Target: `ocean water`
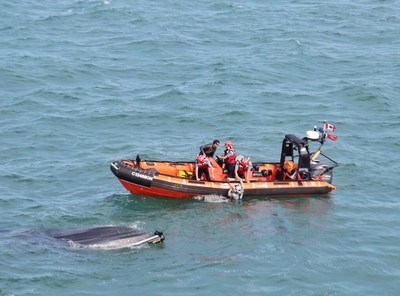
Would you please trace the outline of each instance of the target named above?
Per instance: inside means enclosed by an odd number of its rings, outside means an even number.
[[[400,2],[395,0],[317,1],[307,0],[251,1],[114,1],[67,1],[0,1],[0,295],[379,295],[400,295],[399,138],[400,108]],[[122,158],[134,158],[138,152],[142,158],[177,160],[192,160],[199,146],[216,139],[233,141],[238,151],[256,160],[278,161],[281,142],[286,132],[302,136],[322,119],[337,126],[338,141],[326,143],[325,153],[341,164],[334,171],[335,192],[327,196],[247,199],[240,202],[223,202],[216,197],[175,200],[129,195],[109,170],[110,161]],[[49,231],[85,228],[105,225],[129,226],[144,231],[162,230],[166,237],[164,244],[108,251],[67,248],[49,237]]]

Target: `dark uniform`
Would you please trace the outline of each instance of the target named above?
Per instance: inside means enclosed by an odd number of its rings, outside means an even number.
[[[213,157],[219,145],[219,140],[214,140],[213,143],[208,144],[200,147],[200,154],[204,155],[208,157]]]

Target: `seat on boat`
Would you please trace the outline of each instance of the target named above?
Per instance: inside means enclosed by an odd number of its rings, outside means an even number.
[[[252,174],[253,177],[268,177],[272,175],[272,170],[270,169],[264,169],[261,171],[253,171]]]
[[[277,170],[276,165],[272,164],[261,164],[259,163],[254,166],[255,170],[253,171],[252,172],[252,177],[255,178],[261,178],[264,180],[273,180],[276,176],[276,172]]]
[[[255,171],[253,171],[252,174],[253,177],[263,177],[263,172]]]

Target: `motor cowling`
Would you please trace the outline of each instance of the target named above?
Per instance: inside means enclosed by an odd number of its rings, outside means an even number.
[[[333,178],[333,171],[331,167],[326,164],[322,163],[318,161],[311,161],[310,165],[310,169],[311,179],[314,180],[325,181],[323,182],[331,183]]]

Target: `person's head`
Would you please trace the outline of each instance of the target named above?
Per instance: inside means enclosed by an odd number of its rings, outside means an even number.
[[[242,165],[244,167],[248,167],[249,163],[249,159],[244,157],[240,160],[240,165]]]
[[[226,143],[224,144],[226,148],[232,149],[233,147],[233,143],[230,141],[226,141],[228,142],[224,142]]]
[[[212,144],[214,147],[218,147],[220,143],[221,142],[217,139],[215,139]]]
[[[206,160],[206,156],[201,154],[196,157],[196,162],[200,164],[204,163]]]
[[[236,161],[240,163],[240,162],[244,157],[244,156],[240,154],[236,156]]]

